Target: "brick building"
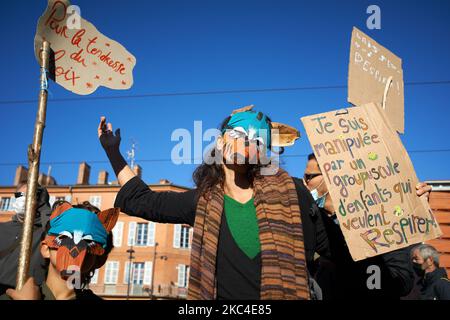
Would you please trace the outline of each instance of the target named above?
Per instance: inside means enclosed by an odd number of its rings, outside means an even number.
[[[150,222],[121,213],[117,224],[114,230],[114,248],[109,257],[107,262],[95,275],[90,286],[93,291],[107,299],[126,299],[128,291],[130,299],[148,299],[152,297],[152,288],[154,298],[185,298],[187,291],[189,269],[190,249],[192,237],[192,227],[181,225],[161,224]],[[101,209],[111,208],[120,187],[116,182],[109,183],[107,171],[100,171],[96,184],[89,184],[90,166],[85,163],[80,164],[76,184],[68,186],[57,185],[55,179],[41,174],[38,181],[47,188],[51,197],[50,203],[62,199],[69,201],[74,204],[88,201]],[[445,267],[450,276],[450,180],[444,181],[426,181],[434,187],[430,199],[430,204],[441,227],[443,234],[441,238],[428,242],[441,252],[441,266]],[[27,169],[21,166],[17,168],[13,186],[0,187],[0,222],[9,221],[13,214],[11,210],[14,199],[13,194],[17,184],[27,178]],[[157,184],[149,184],[150,189],[158,192],[165,191],[183,192],[189,189],[175,185],[163,179]],[[134,173],[141,175],[141,168],[136,165]],[[130,260],[133,267],[130,274]]]
[[[436,248],[441,253],[440,262],[441,267],[445,267],[449,276],[450,276],[450,180],[446,180],[444,181],[427,181],[428,184],[432,185],[433,189],[430,199],[430,205],[443,233],[440,239],[431,240],[428,243]]]
[[[192,228],[182,225],[162,224],[150,222],[121,213],[113,232],[115,248],[111,252],[105,265],[97,271],[91,282],[90,288],[97,294],[108,299],[126,299],[128,291],[130,299],[151,299],[153,287],[153,298],[184,298],[187,293]],[[85,163],[80,164],[76,184],[67,186],[57,185],[55,179],[41,174],[38,181],[46,187],[51,197],[50,202],[62,199],[66,200],[74,204],[81,203],[86,200],[103,210],[112,207],[120,186],[116,183],[109,183],[107,171],[100,171],[96,184],[89,184],[90,166]],[[12,208],[14,199],[15,185],[27,178],[27,169],[23,167],[17,167],[13,186],[0,187],[0,222],[9,221],[13,215]],[[148,185],[155,192],[167,191],[182,192],[190,189],[175,185],[162,178],[159,183]],[[141,168],[136,165],[135,172],[140,176]],[[129,250],[133,250],[131,260]],[[133,267],[130,273],[130,260]]]

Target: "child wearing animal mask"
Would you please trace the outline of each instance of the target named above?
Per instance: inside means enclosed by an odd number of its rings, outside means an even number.
[[[48,271],[46,281],[39,287],[35,285],[33,278],[29,278],[21,290],[8,289],[6,293],[12,300],[82,300],[101,299],[90,290],[86,288],[96,269],[101,268],[105,263],[109,254],[113,247],[112,242],[112,230],[117,221],[120,209],[116,208],[101,211],[92,206],[83,205],[73,206],[66,202],[62,202],[54,208],[42,240],[40,250],[48,265]],[[4,299],[9,297],[1,297]]]

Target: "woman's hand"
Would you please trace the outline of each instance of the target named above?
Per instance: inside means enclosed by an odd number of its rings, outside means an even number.
[[[421,182],[416,185],[416,193],[419,197],[423,197],[428,201],[429,201],[429,197],[432,190],[432,186],[428,185],[427,183]]]
[[[134,172],[129,167],[120,152],[120,141],[121,143],[120,129],[117,129],[113,135],[112,129],[113,130],[111,122],[106,124],[106,117],[102,116],[98,128],[98,137],[102,146],[106,153],[116,175],[118,179],[120,185],[124,185],[131,179],[135,176]]]
[[[33,277],[30,277],[26,282],[22,288],[21,290],[9,289],[5,292],[9,296],[14,300],[40,300],[41,298],[39,287],[36,284]]]

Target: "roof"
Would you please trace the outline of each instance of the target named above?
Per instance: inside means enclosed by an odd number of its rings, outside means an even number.
[[[425,182],[433,187],[433,191],[450,191],[450,180],[431,180],[429,181],[425,181]]]
[[[73,184],[75,185],[52,185],[44,186],[47,190],[58,189],[86,189],[107,188],[120,188],[122,187],[118,184],[99,184],[79,185]],[[167,183],[169,184],[147,184],[151,189],[165,188],[170,187],[168,188],[174,189],[191,190],[192,188],[187,187],[171,183]],[[11,188],[15,189],[17,187],[12,185],[10,186],[0,186],[0,190],[3,189],[11,189]]]

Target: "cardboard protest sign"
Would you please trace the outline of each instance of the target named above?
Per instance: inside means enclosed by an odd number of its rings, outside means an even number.
[[[347,109],[343,112],[330,112],[304,117],[302,121],[330,194],[340,226],[354,261],[360,260],[408,246],[415,243],[435,238],[441,235],[440,228],[426,200],[417,196],[415,187],[418,182],[412,163],[396,132],[392,129],[386,119],[386,115],[379,105],[373,103]]]
[[[77,94],[85,95],[93,93],[100,85],[113,89],[129,89],[133,84],[133,69],[136,63],[135,57],[131,54],[119,43],[103,35],[89,22],[72,12],[69,0],[49,0],[47,8],[39,20],[35,37],[35,53],[39,62],[39,50],[44,39],[49,42],[54,53],[54,80],[63,87]],[[73,23],[78,17],[79,23]]]
[[[385,110],[392,127],[400,133],[404,133],[404,86],[403,79],[402,60],[387,49],[382,46],[354,26],[351,39],[349,68],[348,81],[348,101],[355,105],[360,105],[373,102],[382,105],[385,92],[387,90],[385,105]],[[392,79],[388,88],[386,88],[386,84],[390,78]]]

